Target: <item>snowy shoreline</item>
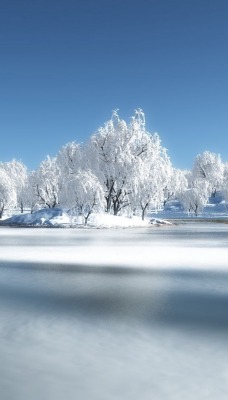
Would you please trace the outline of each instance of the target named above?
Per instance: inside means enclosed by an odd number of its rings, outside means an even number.
[[[170,225],[173,223],[159,218],[148,218],[144,221],[139,217],[116,216],[103,213],[92,215],[90,220],[86,226],[82,217],[73,216],[67,212],[69,211],[59,208],[54,209],[43,209],[33,213],[17,214],[13,215],[10,217],[0,221],[0,226],[5,227],[9,227],[28,228],[26,227],[38,228],[42,227],[49,228],[56,228],[87,229],[107,229],[114,228],[112,229],[141,228],[146,228],[155,226]]]
[[[0,227],[19,228],[40,228],[63,229],[84,229],[88,230],[93,229],[117,229],[150,228],[171,225],[177,225],[189,223],[217,223],[228,224],[228,219],[225,215],[221,217],[213,215],[205,217],[201,216],[197,217],[172,217],[163,219],[163,218],[149,217],[142,221],[140,217],[136,217],[116,216],[108,214],[94,214],[86,226],[83,222],[83,218],[69,215],[68,212],[62,209],[43,209],[33,213],[15,214],[10,217],[0,221]]]

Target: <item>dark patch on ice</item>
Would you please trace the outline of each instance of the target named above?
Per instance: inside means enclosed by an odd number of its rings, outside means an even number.
[[[31,313],[48,315],[54,318],[62,318],[69,317],[78,319],[87,318],[92,321],[96,319],[107,321],[114,320],[119,320],[140,325],[144,325],[151,329],[158,324],[175,327],[179,329],[204,330],[208,332],[228,331],[228,273],[216,271],[164,270],[145,270],[117,267],[65,266],[61,266],[34,264],[5,263],[0,265],[0,277],[3,272],[8,275],[7,283],[0,283],[0,308],[6,309],[21,310]]]

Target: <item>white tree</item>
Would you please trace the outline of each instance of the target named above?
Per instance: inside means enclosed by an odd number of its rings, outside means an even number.
[[[188,213],[193,213],[196,217],[202,211],[208,200],[210,190],[210,186],[208,182],[206,181],[198,180],[200,181],[195,180],[194,182],[194,186],[187,189],[179,194],[178,197],[182,204],[184,208]]]
[[[17,203],[17,196],[15,187],[13,182],[10,176],[7,172],[5,168],[3,163],[1,163],[0,168],[0,218],[2,218],[5,208],[7,207],[12,209],[12,208],[16,207]]]
[[[75,174],[69,174],[64,186],[63,190],[61,193],[61,204],[70,208],[71,213],[75,213],[84,217],[84,222],[86,226],[90,216],[94,211],[98,212],[102,210],[104,206],[104,193],[100,183],[97,177],[89,170],[80,170]]]
[[[164,190],[164,203],[163,201],[164,207],[166,203],[172,199],[173,199],[188,188],[188,182],[186,176],[186,171],[174,168],[168,168],[166,172],[166,182],[167,182],[163,190]]]
[[[17,195],[17,206],[19,206],[22,214],[24,210],[24,206],[26,202],[28,187],[28,171],[26,166],[20,161],[13,159],[12,161],[4,163],[4,167],[7,172],[9,175],[15,188]]]
[[[30,171],[28,174],[28,185],[26,193],[26,203],[31,212],[32,213],[41,207],[40,200],[37,195],[37,171]]]
[[[82,166],[82,160],[83,156],[82,147],[81,145],[73,141],[68,143],[62,147],[58,153],[56,161],[61,171],[62,176],[64,177],[70,174],[77,173]]]
[[[223,172],[224,166],[222,162],[221,158],[219,154],[212,153],[208,151],[206,151],[201,154],[197,155],[194,162],[192,172],[193,179],[207,181],[211,192],[214,196],[219,188],[220,190],[223,180]]]
[[[41,205],[50,208],[56,207],[59,203],[59,182],[60,170],[58,165],[56,161],[56,157],[52,157],[47,156],[46,160],[42,161],[37,171],[33,174],[32,179],[33,179],[34,191],[37,198],[37,202]]]
[[[228,200],[228,163],[224,163],[223,180],[223,181],[221,189],[222,194],[224,199],[227,204]]]
[[[158,207],[164,200],[164,187],[167,187],[172,168],[171,163],[165,149],[161,145],[158,135],[153,136],[148,136],[146,150],[142,157],[135,158],[134,177],[132,184],[132,189],[131,200],[133,209],[137,209],[140,208],[141,212],[141,216],[143,221],[148,208],[152,205]]]
[[[91,137],[86,147],[87,157],[90,162],[89,166],[94,172],[99,179],[104,189],[106,206],[106,211],[110,212],[112,208],[115,215],[122,209],[129,205],[129,201],[128,197],[129,191],[129,184],[128,173],[130,168],[131,162],[129,143],[130,140],[128,127],[124,120],[121,120],[116,112],[114,112],[111,119]]]
[[[107,212],[113,211],[115,216],[122,210],[130,205],[130,198],[133,199],[132,192],[133,186],[139,188],[139,180],[137,180],[137,184],[133,183],[138,172],[151,158],[154,160],[161,150],[160,140],[157,134],[152,135],[146,131],[144,113],[140,109],[136,111],[128,125],[124,120],[120,119],[117,111],[113,112],[112,118],[92,136],[87,146],[86,150],[89,155],[88,157],[91,161],[90,167],[98,177],[104,189],[105,194],[106,208]]]

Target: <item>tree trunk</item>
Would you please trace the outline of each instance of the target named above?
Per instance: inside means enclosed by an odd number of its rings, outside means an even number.
[[[4,204],[0,209],[0,220],[2,218],[4,210]]]
[[[142,220],[144,221],[146,210],[149,204],[148,202],[145,206],[142,206],[141,204],[142,212]]]
[[[117,216],[118,214],[119,209],[118,204],[118,202],[117,201],[113,201],[113,204],[114,216]]]
[[[105,183],[107,189],[106,191],[107,195],[105,197],[106,205],[106,209],[105,211],[109,213],[111,210],[112,204],[112,200],[114,189],[114,182],[113,180],[109,181],[107,178],[107,181]]]
[[[105,195],[106,206],[106,210],[104,210],[108,213],[110,212],[111,208],[111,203],[112,205],[111,200],[111,194],[109,193],[106,197]]]
[[[195,215],[197,218],[198,214],[198,205],[195,205]]]
[[[88,221],[90,214],[91,216],[92,210],[90,210],[86,216],[85,214],[84,217],[84,225],[87,226]]]
[[[121,202],[120,198],[121,194],[121,191],[119,191],[112,200],[113,202],[113,211],[115,216],[117,216],[119,211],[120,211],[121,207]]]

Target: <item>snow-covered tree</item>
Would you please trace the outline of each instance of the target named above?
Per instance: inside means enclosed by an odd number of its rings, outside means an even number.
[[[193,167],[191,171],[186,172],[185,176],[188,182],[188,189],[179,194],[178,196],[181,202],[184,207],[188,212],[192,212],[196,215],[201,212],[203,208],[206,204],[211,194],[215,195],[217,191],[221,189],[224,173],[224,166],[221,160],[220,155],[215,154],[208,151],[205,151],[204,153],[197,155],[194,161]]]
[[[221,192],[224,199],[227,204],[228,200],[228,163],[224,163],[223,180],[222,186],[221,188]]]
[[[28,171],[26,166],[20,161],[13,159],[12,161],[4,163],[4,167],[11,179],[17,194],[17,206],[21,208],[21,213],[23,213],[26,202],[28,187]]]
[[[128,175],[130,170],[131,162],[129,143],[130,140],[128,127],[124,120],[121,120],[116,112],[113,112],[112,118],[91,137],[86,147],[87,157],[90,162],[89,166],[99,179],[104,189],[106,206],[106,211],[110,212],[112,209],[115,215],[123,208],[129,204],[128,193],[129,195],[129,182]]]
[[[101,211],[104,207],[104,193],[100,183],[97,177],[89,170],[80,170],[75,174],[69,174],[64,186],[63,190],[61,193],[61,203],[65,206],[69,207],[71,212],[84,217],[84,222],[86,226],[88,221],[91,214],[96,211],[97,212]]]
[[[56,157],[51,157],[47,156],[46,160],[42,161],[37,171],[32,176],[34,192],[36,197],[39,204],[49,208],[55,208],[59,203],[59,180],[60,170],[58,165],[56,161]]]
[[[128,123],[119,117],[118,111],[114,111],[110,120],[97,130],[84,145],[73,142],[68,143],[61,148],[56,157],[48,157],[42,162],[37,170],[28,173],[26,166],[21,162],[15,160],[5,163],[0,163],[0,218],[5,207],[20,206],[22,213],[25,204],[30,206],[32,211],[36,207],[47,207],[52,208],[59,205],[68,207],[84,217],[86,224],[92,212],[103,209],[116,215],[122,212],[140,213],[143,220],[150,206],[158,207],[173,198],[179,198],[187,212],[193,212],[196,216],[201,211],[211,193],[215,195],[218,190],[222,193],[226,201],[228,201],[228,164],[223,164],[219,155],[206,151],[195,158],[193,167],[191,171],[184,171],[173,168],[166,149],[162,147],[158,133],[149,133],[146,129],[145,115],[142,110],[138,108]]]
[[[163,190],[164,192],[164,203],[163,201],[164,206],[169,201],[174,198],[187,189],[188,185],[188,182],[186,176],[186,171],[174,168],[168,168],[166,174],[166,178],[167,183]]]
[[[70,174],[77,173],[82,166],[82,159],[83,155],[82,150],[82,146],[79,144],[73,141],[68,143],[62,147],[58,153],[56,161],[63,177],[64,177]]]
[[[113,112],[112,118],[92,136],[86,150],[89,156],[87,158],[91,160],[90,167],[98,177],[103,187],[105,193],[106,211],[108,212],[112,211],[116,216],[120,211],[129,206],[133,198],[132,193],[133,188],[138,194],[140,189],[139,178],[141,171],[145,166],[145,170],[151,169],[155,172],[155,159],[159,159],[161,151],[160,139],[157,134],[150,135],[146,130],[144,113],[140,109],[135,112],[128,125],[124,120],[120,119],[117,111]],[[150,163],[150,168],[146,165]]]
[[[195,159],[192,171],[192,178],[198,180],[207,181],[211,194],[215,195],[216,193],[221,187],[223,180],[223,172],[224,166],[221,159],[220,155],[207,151],[206,151],[201,154],[197,155]]]
[[[200,181],[202,180],[196,181],[197,180],[193,181],[195,182],[194,186],[187,189],[179,194],[178,197],[182,204],[184,208],[188,213],[193,213],[196,217],[202,211],[208,200],[210,190],[210,186],[208,182],[206,181]]]
[[[1,163],[0,168],[0,218],[2,218],[5,208],[12,208],[16,207],[17,203],[17,196],[15,186],[13,181],[11,177],[6,170],[4,165],[5,164]]]
[[[134,169],[134,178],[132,181],[132,189],[131,198],[132,208],[136,210],[140,208],[143,221],[149,206],[159,207],[164,200],[164,187],[167,187],[172,168],[171,163],[167,155],[166,151],[161,145],[158,135],[153,136],[147,136],[147,143],[146,150],[143,155],[143,156],[136,159]]]
[[[38,209],[39,209],[43,206],[40,204],[40,200],[38,198],[36,189],[37,187],[37,175],[36,171],[30,171],[28,174],[28,185],[26,193],[26,203],[31,213],[32,213]]]

